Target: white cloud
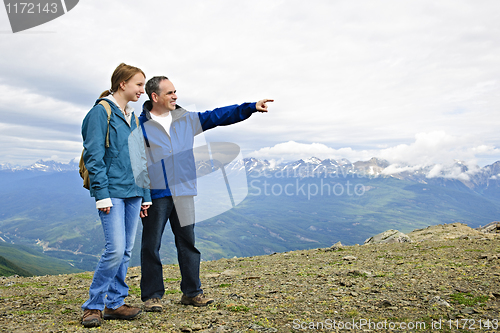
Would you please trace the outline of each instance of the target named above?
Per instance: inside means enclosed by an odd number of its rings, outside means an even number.
[[[469,0],[417,1],[400,1],[396,0],[343,2],[323,0],[309,2],[273,0],[238,1],[218,0],[209,3],[198,0],[158,2],[146,5],[131,1],[110,0],[103,2],[81,2],[64,16],[24,33],[0,35],[0,123],[19,123],[18,114],[31,130],[17,133],[27,138],[36,138],[41,127],[64,133],[72,141],[83,116],[102,91],[109,88],[111,72],[122,61],[142,68],[148,77],[167,74],[175,84],[181,105],[196,104],[201,110],[265,98],[275,98],[268,115],[252,117],[242,124],[213,130],[217,139],[239,143],[245,152],[255,151],[264,156],[273,154],[262,147],[274,147],[281,142],[293,142],[312,145],[318,155],[365,159],[381,154],[399,161],[419,161],[423,164],[440,158],[436,151],[448,152],[442,160],[473,158],[489,163],[500,160],[498,122],[500,102],[500,51],[498,21],[499,1],[483,1],[480,6]],[[47,146],[45,150],[8,156],[13,161],[46,158],[56,154],[57,146]],[[278,147],[273,150],[280,156],[291,157],[287,150],[306,154],[298,143],[295,148]],[[460,140],[465,133],[476,140],[469,144]],[[10,29],[5,19],[0,26],[2,32]],[[423,138],[415,138],[415,133],[428,133]],[[448,138],[429,133],[446,133]]]
[[[471,169],[475,169],[475,165],[486,156],[499,154],[499,150],[492,146],[484,145],[471,137],[466,135],[459,137],[438,131],[439,132],[421,133],[415,135],[415,141],[410,144],[402,144],[392,147],[379,149],[357,150],[350,147],[335,149],[320,143],[309,144],[292,141],[277,144],[271,147],[266,147],[252,152],[247,155],[262,159],[295,160],[299,158],[307,158],[313,156],[323,159],[329,158],[334,159],[348,158],[351,162],[368,160],[372,157],[377,157],[389,161],[392,165],[386,170],[387,174],[409,171],[413,171],[431,166],[435,168],[431,170],[429,176],[432,177],[440,172],[447,166],[452,166],[458,161],[462,161]],[[456,174],[453,168],[448,174]]]

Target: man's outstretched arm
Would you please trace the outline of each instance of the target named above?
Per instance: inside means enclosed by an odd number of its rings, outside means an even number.
[[[267,102],[271,102],[274,100],[264,99],[254,103],[244,103],[240,105],[233,105],[219,108],[209,111],[198,113],[201,126],[203,131],[219,126],[224,126],[236,123],[244,120],[250,117],[253,112],[268,112]]]

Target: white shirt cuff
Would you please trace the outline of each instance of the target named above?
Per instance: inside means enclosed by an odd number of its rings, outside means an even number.
[[[102,208],[112,207],[113,205],[110,197],[105,199],[99,200],[96,203],[96,207],[97,209]]]
[[[152,205],[152,202],[145,202],[141,203],[142,206],[147,205]]]

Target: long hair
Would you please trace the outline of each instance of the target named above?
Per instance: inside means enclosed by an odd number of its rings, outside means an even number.
[[[142,73],[146,77],[143,71],[137,67],[132,66],[121,63],[114,71],[111,78],[111,89],[105,91],[101,94],[99,98],[105,97],[115,92],[119,89],[121,82],[126,82],[132,78],[132,77],[138,73]]]

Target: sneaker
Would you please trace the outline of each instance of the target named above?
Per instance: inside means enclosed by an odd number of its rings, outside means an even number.
[[[129,320],[134,318],[136,317],[142,312],[140,308],[136,307],[133,307],[126,304],[125,304],[120,307],[114,310],[106,307],[105,306],[103,318],[106,320],[115,319]]]
[[[192,305],[197,307],[206,306],[214,302],[214,299],[208,298],[202,293],[201,293],[193,297],[187,297],[187,296],[183,294],[181,298],[181,303],[185,305]]]
[[[81,322],[83,326],[87,328],[94,327],[99,327],[101,324],[102,318],[103,316],[101,311],[96,309],[85,309],[84,312]]]
[[[151,298],[144,302],[144,310],[147,312],[160,312],[164,309],[163,308],[160,298]]]

